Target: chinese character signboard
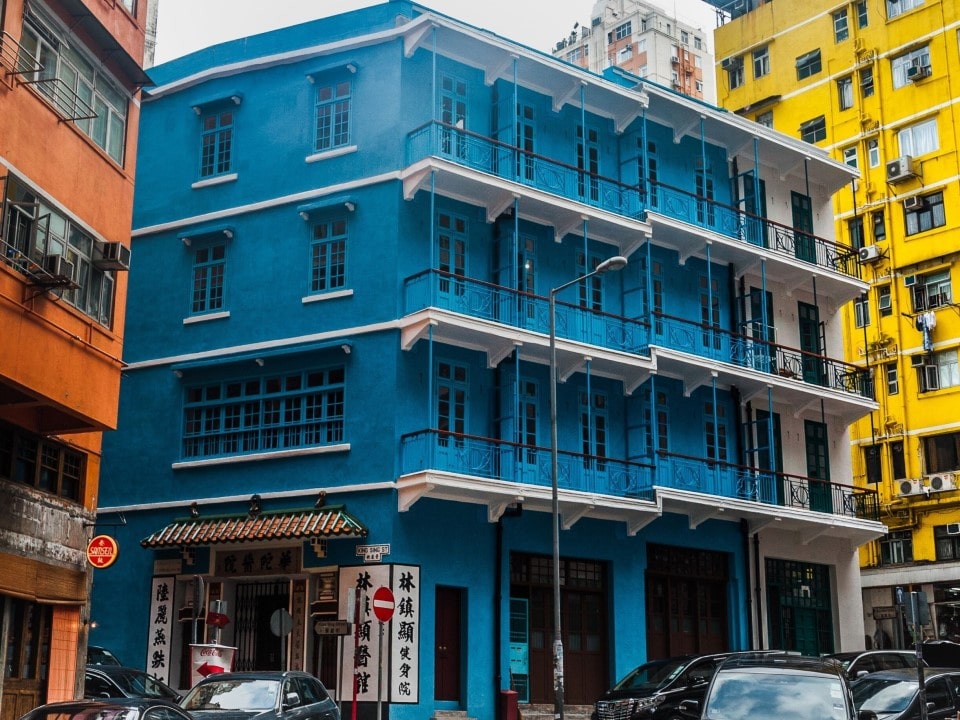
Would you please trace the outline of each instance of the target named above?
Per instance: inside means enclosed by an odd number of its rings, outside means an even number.
[[[222,577],[252,576],[265,575],[287,574],[299,572],[302,566],[302,560],[301,556],[302,548],[298,547],[292,548],[268,548],[264,549],[217,551],[216,555],[215,574]]]
[[[155,577],[152,584],[146,665],[147,672],[165,683],[169,683],[170,661],[173,627],[174,590],[175,584],[173,577]]]
[[[381,700],[397,703],[419,703],[420,570],[417,566],[395,565],[340,567],[338,618],[348,618],[350,591],[356,589],[364,594],[357,619],[356,632],[343,636],[343,659],[339,688],[339,701],[352,701],[354,669],[354,649],[356,648],[357,699],[361,702],[376,702],[377,690],[381,688]],[[383,623],[383,678],[380,677],[380,624],[374,612],[373,599],[376,589],[385,587],[391,590],[395,600],[395,610],[389,622]]]
[[[394,565],[392,588],[396,603],[393,617],[390,649],[391,655],[390,701],[394,703],[418,703],[419,680],[420,596],[420,567]]]

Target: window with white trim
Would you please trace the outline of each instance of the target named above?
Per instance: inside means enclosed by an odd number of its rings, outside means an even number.
[[[859,0],[855,5],[855,9],[859,28],[864,28],[868,26],[869,21],[867,4],[867,0]]]
[[[843,149],[842,153],[843,155],[843,162],[848,165],[854,168],[858,168],[859,164],[858,153],[858,147],[854,145]]]
[[[900,88],[910,83],[912,79],[909,68],[918,67],[930,68],[931,63],[930,59],[929,46],[920,47],[892,58],[891,63],[893,88]]]
[[[911,201],[919,205],[908,208],[904,203],[906,235],[910,236],[946,225],[944,200],[942,191],[922,196],[912,196]]]
[[[937,119],[932,118],[901,129],[897,134],[897,138],[901,156],[908,155],[915,158],[919,156],[939,149],[939,139]]]
[[[952,290],[949,267],[938,271],[916,277],[916,281],[912,289],[912,294],[914,311],[923,311],[947,305],[952,302]]]
[[[769,48],[766,46],[755,49],[752,54],[754,79],[770,74],[770,63]]]
[[[70,121],[119,164],[123,164],[127,120],[130,97],[113,78],[108,76],[96,54],[81,45],[76,35],[58,23],[36,3],[31,3],[24,14],[20,42],[21,54],[18,67],[30,69],[21,75],[45,97],[58,113]]]
[[[191,314],[201,314],[222,310],[224,305],[224,285],[226,250],[226,245],[223,241],[215,242],[202,242],[193,241],[193,276],[191,310]]]
[[[628,21],[618,26],[610,33],[608,33],[608,42],[615,42],[625,38],[631,36],[632,32],[632,25],[631,21]]]
[[[920,392],[926,392],[953,387],[960,386],[960,367],[956,348],[948,350],[932,353],[925,358],[927,362],[917,367]]]
[[[871,168],[879,167],[880,163],[880,156],[878,140],[874,138],[867,141],[868,157],[868,163]]]
[[[880,317],[887,317],[892,315],[892,295],[890,285],[885,285],[877,287],[877,293],[878,309]]]
[[[345,276],[347,236],[346,220],[339,218],[316,222],[313,227],[313,236],[311,244],[311,262],[310,293],[321,293],[341,289],[346,287]]]
[[[822,68],[821,52],[819,48],[796,58],[796,65],[797,79],[802,80],[816,74],[821,72]]]
[[[182,457],[188,460],[327,446],[344,442],[345,371],[342,365],[281,374],[270,374],[188,385],[185,389]]]
[[[743,56],[737,56],[728,60],[722,67],[726,69],[729,89],[736,89],[744,84],[745,78]]]
[[[854,104],[853,84],[853,80],[852,76],[847,76],[837,80],[838,101],[840,110],[844,110],[852,108]]]
[[[862,97],[865,98],[873,96],[875,89],[873,70],[870,66],[859,70],[859,80]]]
[[[350,136],[352,97],[352,84],[348,79],[330,84],[323,84],[317,87],[315,99],[315,151],[320,152],[350,145]]]
[[[854,307],[855,325],[858,329],[870,325],[870,313],[868,295],[861,295],[859,299],[854,300]]]
[[[892,19],[908,11],[923,6],[923,0],[886,0],[887,18]]]
[[[849,25],[847,8],[845,7],[840,10],[833,13],[832,16],[835,39],[837,43],[844,41],[849,38]]]
[[[232,169],[235,109],[231,103],[230,107],[221,107],[213,109],[206,109],[201,115],[201,145],[200,178],[209,178],[230,173]]]
[[[898,371],[896,362],[890,362],[883,365],[887,388],[887,394],[891,396],[899,394],[899,384]]]

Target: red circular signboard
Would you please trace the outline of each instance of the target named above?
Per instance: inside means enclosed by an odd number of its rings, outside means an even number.
[[[394,614],[395,600],[393,593],[388,587],[379,587],[375,592],[373,596],[373,611],[375,615],[380,622],[389,622]]]
[[[107,568],[115,562],[119,553],[119,546],[115,539],[106,535],[98,535],[91,539],[87,547],[86,551],[88,562],[96,568],[100,569]]]

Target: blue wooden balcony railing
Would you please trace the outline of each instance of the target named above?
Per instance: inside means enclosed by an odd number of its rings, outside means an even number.
[[[405,280],[405,310],[407,314],[431,307],[441,308],[454,312],[548,335],[549,331],[549,302],[548,298],[437,270],[425,270]],[[556,302],[556,337],[632,353],[647,354],[648,327],[645,322],[585,308],[571,304]]]
[[[715,495],[751,500],[765,504],[789,507],[871,520],[879,520],[879,499],[876,491],[810,478],[661,451],[656,464],[655,485]]]
[[[638,188],[515,147],[445,123],[434,121],[415,129],[408,137],[408,162],[412,163],[428,156],[439,156],[464,166],[523,184],[551,194],[571,199],[614,213],[633,218],[641,217],[642,209]]]
[[[607,495],[613,497],[652,500],[654,485],[778,506],[790,507],[835,515],[875,520],[879,519],[879,503],[876,491],[791,475],[660,451],[654,463],[629,461],[558,451],[558,488]],[[408,474],[429,470],[547,487],[551,486],[551,454],[548,448],[438,430],[421,430],[401,437],[401,473]]]
[[[437,430],[424,430],[404,435],[401,439],[401,470],[403,474],[432,470],[539,486],[551,487],[551,449],[547,448]],[[652,499],[652,465],[560,451],[558,455],[558,487],[624,498]]]
[[[520,183],[550,194],[576,201],[633,219],[644,219],[647,209],[755,246],[769,249],[792,260],[800,260],[852,277],[859,277],[861,271],[855,249],[767,219],[682,189],[659,182],[649,182],[649,197],[641,186],[631,185],[587,171],[439,121],[432,121],[417,128],[408,135],[407,162],[411,164],[429,156],[438,156],[462,166]]]
[[[807,383],[873,399],[873,389],[869,371],[837,359],[796,349],[677,317],[655,312],[651,332],[651,343],[673,349],[759,371],[799,380]]]

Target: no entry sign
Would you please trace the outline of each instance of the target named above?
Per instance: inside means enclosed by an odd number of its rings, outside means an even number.
[[[373,610],[374,614],[379,621],[383,623],[390,621],[394,613],[395,603],[394,595],[390,589],[382,586],[375,591],[372,602]]]

